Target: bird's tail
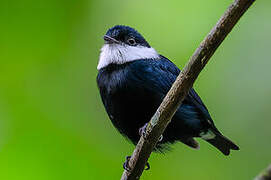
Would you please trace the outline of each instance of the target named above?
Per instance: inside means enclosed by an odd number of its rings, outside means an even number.
[[[224,136],[219,132],[215,130],[209,130],[202,138],[215,147],[222,152],[226,156],[230,154],[230,150],[239,150],[239,147],[236,145],[230,140]],[[206,134],[210,134],[212,135],[208,137],[210,138],[205,138],[207,137]]]

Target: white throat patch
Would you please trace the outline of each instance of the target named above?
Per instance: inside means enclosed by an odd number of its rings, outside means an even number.
[[[142,46],[130,46],[123,44],[106,44],[102,47],[101,51],[99,61],[97,68],[98,70],[105,67],[110,64],[113,63],[118,64],[122,64],[136,60],[143,59],[155,59],[159,58],[159,54],[157,53],[155,49]]]

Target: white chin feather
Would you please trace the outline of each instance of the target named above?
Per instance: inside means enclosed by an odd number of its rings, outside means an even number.
[[[97,68],[98,70],[105,67],[110,64],[122,64],[136,60],[145,59],[155,59],[159,58],[159,54],[155,51],[155,49],[142,46],[130,46],[123,44],[105,44],[102,48],[101,50],[99,62]]]

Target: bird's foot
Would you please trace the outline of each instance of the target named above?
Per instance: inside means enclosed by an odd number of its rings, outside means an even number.
[[[127,172],[131,171],[131,168],[129,166],[129,161],[131,157],[132,156],[126,156],[126,160],[123,164],[123,168],[127,171],[129,171]],[[147,161],[145,170],[149,170],[150,169],[150,165]]]
[[[129,161],[131,157],[132,156],[126,156],[126,160],[123,164],[123,168],[127,171],[131,171],[131,168],[129,166]]]
[[[144,137],[145,139],[146,135],[146,131],[148,124],[147,122],[143,127],[139,128],[139,135]],[[159,138],[158,142],[161,142],[163,140],[163,136],[162,134]]]

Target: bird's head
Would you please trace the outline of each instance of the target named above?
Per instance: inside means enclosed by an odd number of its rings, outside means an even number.
[[[154,59],[159,58],[159,54],[153,49],[140,33],[139,33],[134,29],[130,27],[126,26],[117,25],[109,29],[103,38],[105,42],[101,50],[100,56],[99,63],[97,68],[98,70],[105,67],[110,64],[122,64],[136,60],[145,59]]]
[[[105,44],[120,44],[124,46],[140,46],[150,48],[150,46],[148,43],[141,34],[139,34],[136,30],[132,28],[127,26],[122,26],[118,25],[109,29],[105,35],[104,36]]]

